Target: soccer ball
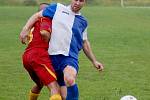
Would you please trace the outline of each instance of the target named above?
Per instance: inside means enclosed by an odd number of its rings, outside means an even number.
[[[120,100],[137,100],[134,96],[128,95],[127,96],[123,96]]]

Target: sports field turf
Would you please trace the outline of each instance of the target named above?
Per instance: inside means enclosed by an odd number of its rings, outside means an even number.
[[[150,9],[130,8],[108,8],[98,7],[88,7],[84,8],[82,12],[83,12],[89,21],[89,28],[88,32],[89,39],[91,43],[93,51],[98,59],[105,65],[105,70],[100,73],[93,68],[91,63],[86,59],[85,55],[81,52],[79,60],[80,69],[78,77],[77,82],[79,86],[80,94],[80,100],[117,100],[121,97],[128,94],[133,95],[139,99],[137,100],[150,100],[150,37]],[[29,81],[28,75],[23,68],[21,61],[21,55],[25,47],[19,42],[18,37],[19,34],[27,19],[36,11],[37,7],[0,7],[0,100],[27,100],[27,95],[30,88],[33,82]],[[39,99],[40,100],[48,100],[48,89],[44,88]]]

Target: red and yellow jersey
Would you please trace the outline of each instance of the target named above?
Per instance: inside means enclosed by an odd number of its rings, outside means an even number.
[[[32,29],[30,33],[28,34],[28,38],[27,38],[29,43],[26,49],[27,50],[29,50],[33,48],[41,48],[48,49],[49,43],[47,43],[47,42],[43,40],[42,35],[41,36],[40,31],[47,31],[51,33],[52,24],[52,20],[48,18],[44,17],[40,18],[39,19],[35,24],[34,24]]]

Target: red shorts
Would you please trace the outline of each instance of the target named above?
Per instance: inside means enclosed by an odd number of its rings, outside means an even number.
[[[49,56],[47,50],[46,50],[42,48],[33,48],[35,49],[27,50],[23,55],[23,63],[24,67],[28,72],[33,81],[38,85],[47,85],[52,82],[55,81],[56,81],[56,76],[51,62],[49,58]]]

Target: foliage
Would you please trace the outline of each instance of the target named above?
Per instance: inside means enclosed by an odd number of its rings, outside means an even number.
[[[66,4],[67,4],[71,1],[69,0],[0,0],[0,4],[1,6],[4,5],[2,6],[7,5],[33,5],[33,6],[38,4],[42,2],[48,2],[46,3],[55,2],[60,2]],[[107,6],[120,6],[121,0],[85,0],[87,1],[87,5],[92,5]],[[150,6],[150,0],[123,0],[125,5],[129,5],[142,6]]]

